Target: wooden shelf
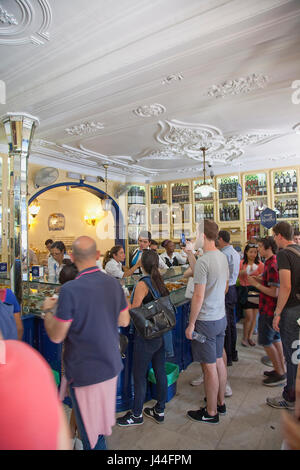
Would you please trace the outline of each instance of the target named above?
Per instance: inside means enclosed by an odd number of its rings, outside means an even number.
[[[299,217],[292,218],[288,218],[280,217],[282,218],[277,218],[277,220],[284,221],[295,221],[299,220]]]
[[[264,196],[247,196],[245,197],[246,201],[249,200],[255,200],[264,198],[266,199],[269,197],[266,195],[262,195]]]
[[[287,197],[293,196],[298,197],[298,193],[296,192],[292,192],[294,193],[274,193],[274,197],[276,198],[277,197],[285,197],[289,196]]]
[[[219,202],[226,202],[233,201],[237,203],[238,203],[238,202],[237,198],[224,198],[226,199],[222,198],[224,199],[219,199]]]

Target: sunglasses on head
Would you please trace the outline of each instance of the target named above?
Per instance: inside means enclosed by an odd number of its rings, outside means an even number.
[[[247,245],[252,248],[255,247],[253,248],[258,248],[258,245],[256,244],[251,243]]]

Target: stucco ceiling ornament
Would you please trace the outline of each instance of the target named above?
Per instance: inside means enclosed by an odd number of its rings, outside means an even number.
[[[18,25],[18,23],[14,15],[10,14],[0,5],[0,22],[4,24],[14,25]]]
[[[0,5],[0,45],[15,45],[33,44],[37,46],[45,44],[45,40],[49,42],[50,36],[49,30],[52,20],[52,12],[48,0],[36,0],[32,2],[28,0],[18,0],[9,2],[9,13]]]
[[[149,117],[158,116],[166,112],[166,108],[163,105],[156,103],[153,104],[140,106],[134,110],[133,109],[133,113],[140,117]]]
[[[258,73],[260,74],[253,73],[253,74],[243,77],[236,79],[224,81],[222,84],[214,85],[208,89],[206,95],[217,98],[223,98],[228,95],[233,95],[246,94],[258,89],[265,87],[270,79],[268,76]]]
[[[163,85],[170,84],[174,82],[183,80],[184,78],[183,74],[179,73],[175,74],[171,74],[165,77],[162,82]]]
[[[83,122],[78,125],[75,125],[69,128],[66,128],[65,131],[68,134],[73,136],[74,135],[84,136],[93,134],[104,128],[103,124],[99,122],[92,121],[90,122]]]

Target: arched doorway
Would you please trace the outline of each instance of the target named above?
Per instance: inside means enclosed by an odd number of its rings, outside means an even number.
[[[95,197],[102,201],[106,195],[111,201],[111,210],[109,213],[105,213],[102,219],[106,217],[110,222],[110,230],[114,231],[110,236],[111,242],[113,239],[113,243],[122,245],[125,250],[125,231],[123,215],[117,203],[110,196],[100,189],[91,185],[87,184],[82,179],[78,182],[63,182],[48,186],[41,189],[31,196],[28,202],[28,208],[32,202],[47,192],[55,190],[62,192],[65,188],[68,192],[68,194],[78,194],[77,191],[82,190],[90,194],[85,199],[91,195],[95,196]],[[101,230],[100,223],[97,224],[97,241],[101,241]],[[52,232],[44,239],[51,238],[52,233],[57,237],[60,232]],[[43,223],[47,225],[48,219],[44,214],[43,219]],[[77,196],[77,207],[79,213],[80,203]],[[86,233],[77,233],[77,237]],[[77,193],[73,193],[75,189]],[[30,232],[29,237],[30,239]]]

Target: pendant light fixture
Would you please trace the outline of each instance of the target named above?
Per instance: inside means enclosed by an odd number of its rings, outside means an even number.
[[[205,164],[206,166],[205,157],[205,151],[208,150],[204,147],[201,147],[200,149],[203,153],[203,183],[198,186],[194,189],[194,193],[200,194],[203,198],[204,198],[208,197],[210,193],[216,192],[216,189],[213,188],[213,186],[206,183],[206,171]]]
[[[102,199],[102,207],[103,211],[108,212],[111,210],[112,200],[113,199],[109,198],[107,191],[108,182],[107,177],[107,172],[108,166],[109,165],[105,164],[103,166],[105,170],[105,194]]]

